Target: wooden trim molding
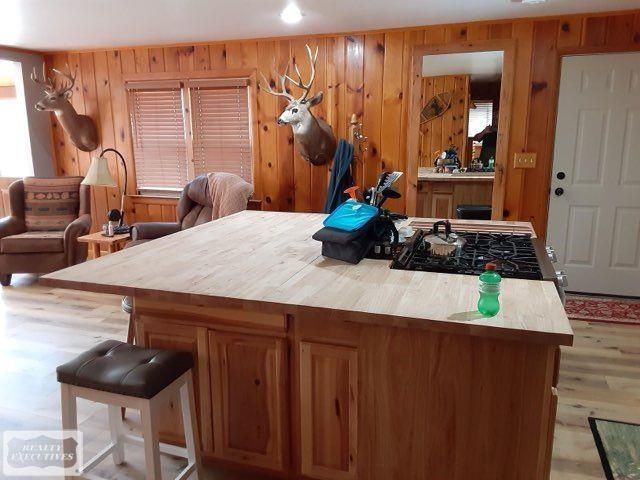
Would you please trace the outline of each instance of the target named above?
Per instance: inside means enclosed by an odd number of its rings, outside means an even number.
[[[492,220],[501,220],[503,216],[509,143],[509,135],[511,124],[511,114],[515,65],[515,41],[510,39],[494,39],[432,45],[423,44],[414,46],[412,54],[409,115],[407,133],[407,144],[408,148],[406,178],[406,189],[407,213],[411,216],[416,215],[417,201],[417,184],[418,168],[420,164],[419,151],[419,132],[420,98],[423,62],[425,56],[459,53],[493,51],[504,51],[501,85],[498,135],[495,164],[495,177],[493,185],[492,204]]]

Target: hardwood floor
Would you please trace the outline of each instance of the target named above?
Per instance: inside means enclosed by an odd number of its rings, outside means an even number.
[[[12,287],[2,288],[0,295],[0,431],[21,429],[25,430],[58,429],[60,424],[59,389],[55,376],[55,367],[106,338],[122,339],[126,337],[127,317],[120,309],[120,297],[47,288],[38,285],[35,277],[15,275]],[[591,415],[638,423],[640,419],[640,327],[634,326],[573,322],[576,337],[574,348],[563,348],[559,387],[559,401],[551,479],[557,480],[598,480],[604,478],[586,417]],[[78,407],[80,427],[85,436],[85,456],[91,456],[108,442],[106,407],[80,400]],[[144,479],[143,451],[140,447],[126,446],[127,463],[117,468],[108,458],[94,472],[99,475],[116,479]],[[183,460],[163,457],[163,474],[171,479],[184,464]],[[231,480],[253,478],[220,470],[208,469],[206,478]],[[139,429],[137,412],[128,412],[126,424],[130,430]]]

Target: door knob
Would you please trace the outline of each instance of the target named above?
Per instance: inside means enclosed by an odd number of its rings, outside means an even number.
[[[564,193],[564,189],[560,187],[557,187],[554,192],[556,196],[562,196]]]
[[[556,176],[558,180],[563,180],[566,176],[565,172],[561,172],[563,171],[559,172],[558,172]]]

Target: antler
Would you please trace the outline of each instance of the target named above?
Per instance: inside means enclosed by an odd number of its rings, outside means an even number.
[[[287,75],[285,75],[287,79],[298,87],[303,90],[303,95],[298,99],[299,103],[306,99],[309,93],[314,81],[315,77],[315,65],[317,60],[318,52],[318,47],[316,47],[315,54],[312,55],[311,49],[308,44],[305,45],[309,59],[311,68],[311,74],[309,82],[306,85],[303,81],[296,61],[295,65],[294,65],[296,73],[298,77],[298,81],[293,80],[292,78]]]
[[[287,77],[287,74],[289,66],[286,67],[285,72],[281,75],[279,75],[275,68],[274,64],[274,72],[279,79],[281,91],[275,91],[271,88],[271,84],[262,72],[260,72],[265,85],[260,87],[267,93],[277,96],[283,96],[294,101],[295,97],[286,91],[285,81]]]
[[[54,68],[53,71],[59,75],[65,78],[69,82],[62,82],[60,88],[56,90],[59,95],[62,95],[69,91],[71,91],[75,83],[77,73],[74,75],[71,74],[71,70],[67,62],[66,67],[68,73],[64,73]]]
[[[36,68],[34,67],[32,72],[30,76],[31,80],[35,83],[41,85],[47,94],[52,94],[55,92],[55,88],[52,79],[46,75],[46,68],[44,62],[42,67],[43,73],[43,78],[41,81],[38,77],[36,72]]]

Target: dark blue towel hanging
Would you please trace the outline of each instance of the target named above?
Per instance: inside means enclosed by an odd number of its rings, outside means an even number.
[[[354,147],[344,139],[340,139],[334,158],[324,210],[325,213],[330,213],[350,197],[343,192],[353,185],[353,178],[351,170],[351,164],[353,159]]]

